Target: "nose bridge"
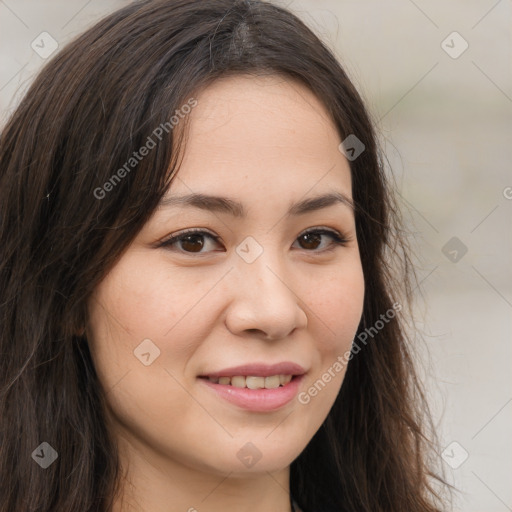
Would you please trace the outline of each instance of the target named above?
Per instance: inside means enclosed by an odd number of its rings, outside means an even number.
[[[245,280],[267,286],[273,284],[274,273],[283,272],[284,268],[284,262],[277,249],[277,244],[271,242],[271,237],[262,238],[260,235],[257,241],[253,236],[248,236],[236,247],[236,253],[235,264],[237,271]],[[271,268],[276,269],[271,273]]]
[[[243,276],[243,280],[247,282],[249,286],[249,292],[253,289],[256,298],[262,298],[261,293],[266,293],[265,302],[270,303],[273,298],[282,300],[286,299],[291,300],[293,295],[290,289],[292,284],[286,282],[286,270],[283,264],[275,257],[269,255],[270,251],[266,251],[267,254],[261,256],[251,264],[240,263],[238,268],[241,276]]]

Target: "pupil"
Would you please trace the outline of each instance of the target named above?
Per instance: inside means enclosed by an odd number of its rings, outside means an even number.
[[[181,242],[183,249],[189,252],[200,252],[204,244],[201,235],[187,235]]]
[[[317,233],[310,233],[303,235],[303,242],[304,240],[306,247],[304,248],[313,249],[317,248],[320,243],[321,239],[321,235]]]

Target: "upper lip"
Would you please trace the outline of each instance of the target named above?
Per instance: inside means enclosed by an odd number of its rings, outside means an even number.
[[[281,362],[273,365],[259,363],[247,364],[206,373],[200,376],[214,378],[240,376],[256,376],[265,377],[277,375],[303,375],[306,371],[301,365],[291,362]]]

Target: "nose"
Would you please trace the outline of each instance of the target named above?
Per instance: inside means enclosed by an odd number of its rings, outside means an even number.
[[[302,301],[294,289],[293,282],[286,278],[279,266],[274,265],[270,266],[265,258],[261,257],[250,265],[241,261],[232,276],[233,281],[231,288],[233,295],[226,314],[226,324],[229,331],[237,336],[256,336],[269,340],[283,339],[290,335],[296,329],[306,328],[307,324],[307,315],[301,305]]]

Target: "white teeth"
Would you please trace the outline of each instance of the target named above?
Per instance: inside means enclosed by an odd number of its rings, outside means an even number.
[[[246,387],[250,389],[263,389],[265,386],[265,378],[263,377],[248,376],[245,380],[246,380]]]
[[[243,376],[235,376],[230,379],[231,381],[231,385],[238,388],[242,388],[246,387],[246,378]]]
[[[215,377],[208,377],[209,381],[216,384],[229,385],[239,388],[260,389],[274,389],[287,384],[292,380],[293,376],[291,375],[275,375],[267,377],[251,376]]]
[[[289,383],[292,380],[292,376],[290,375],[280,375],[280,384],[284,385]]]
[[[274,376],[265,377],[264,382],[264,387],[268,389],[274,389],[279,387],[280,385],[280,376],[276,375]]]

